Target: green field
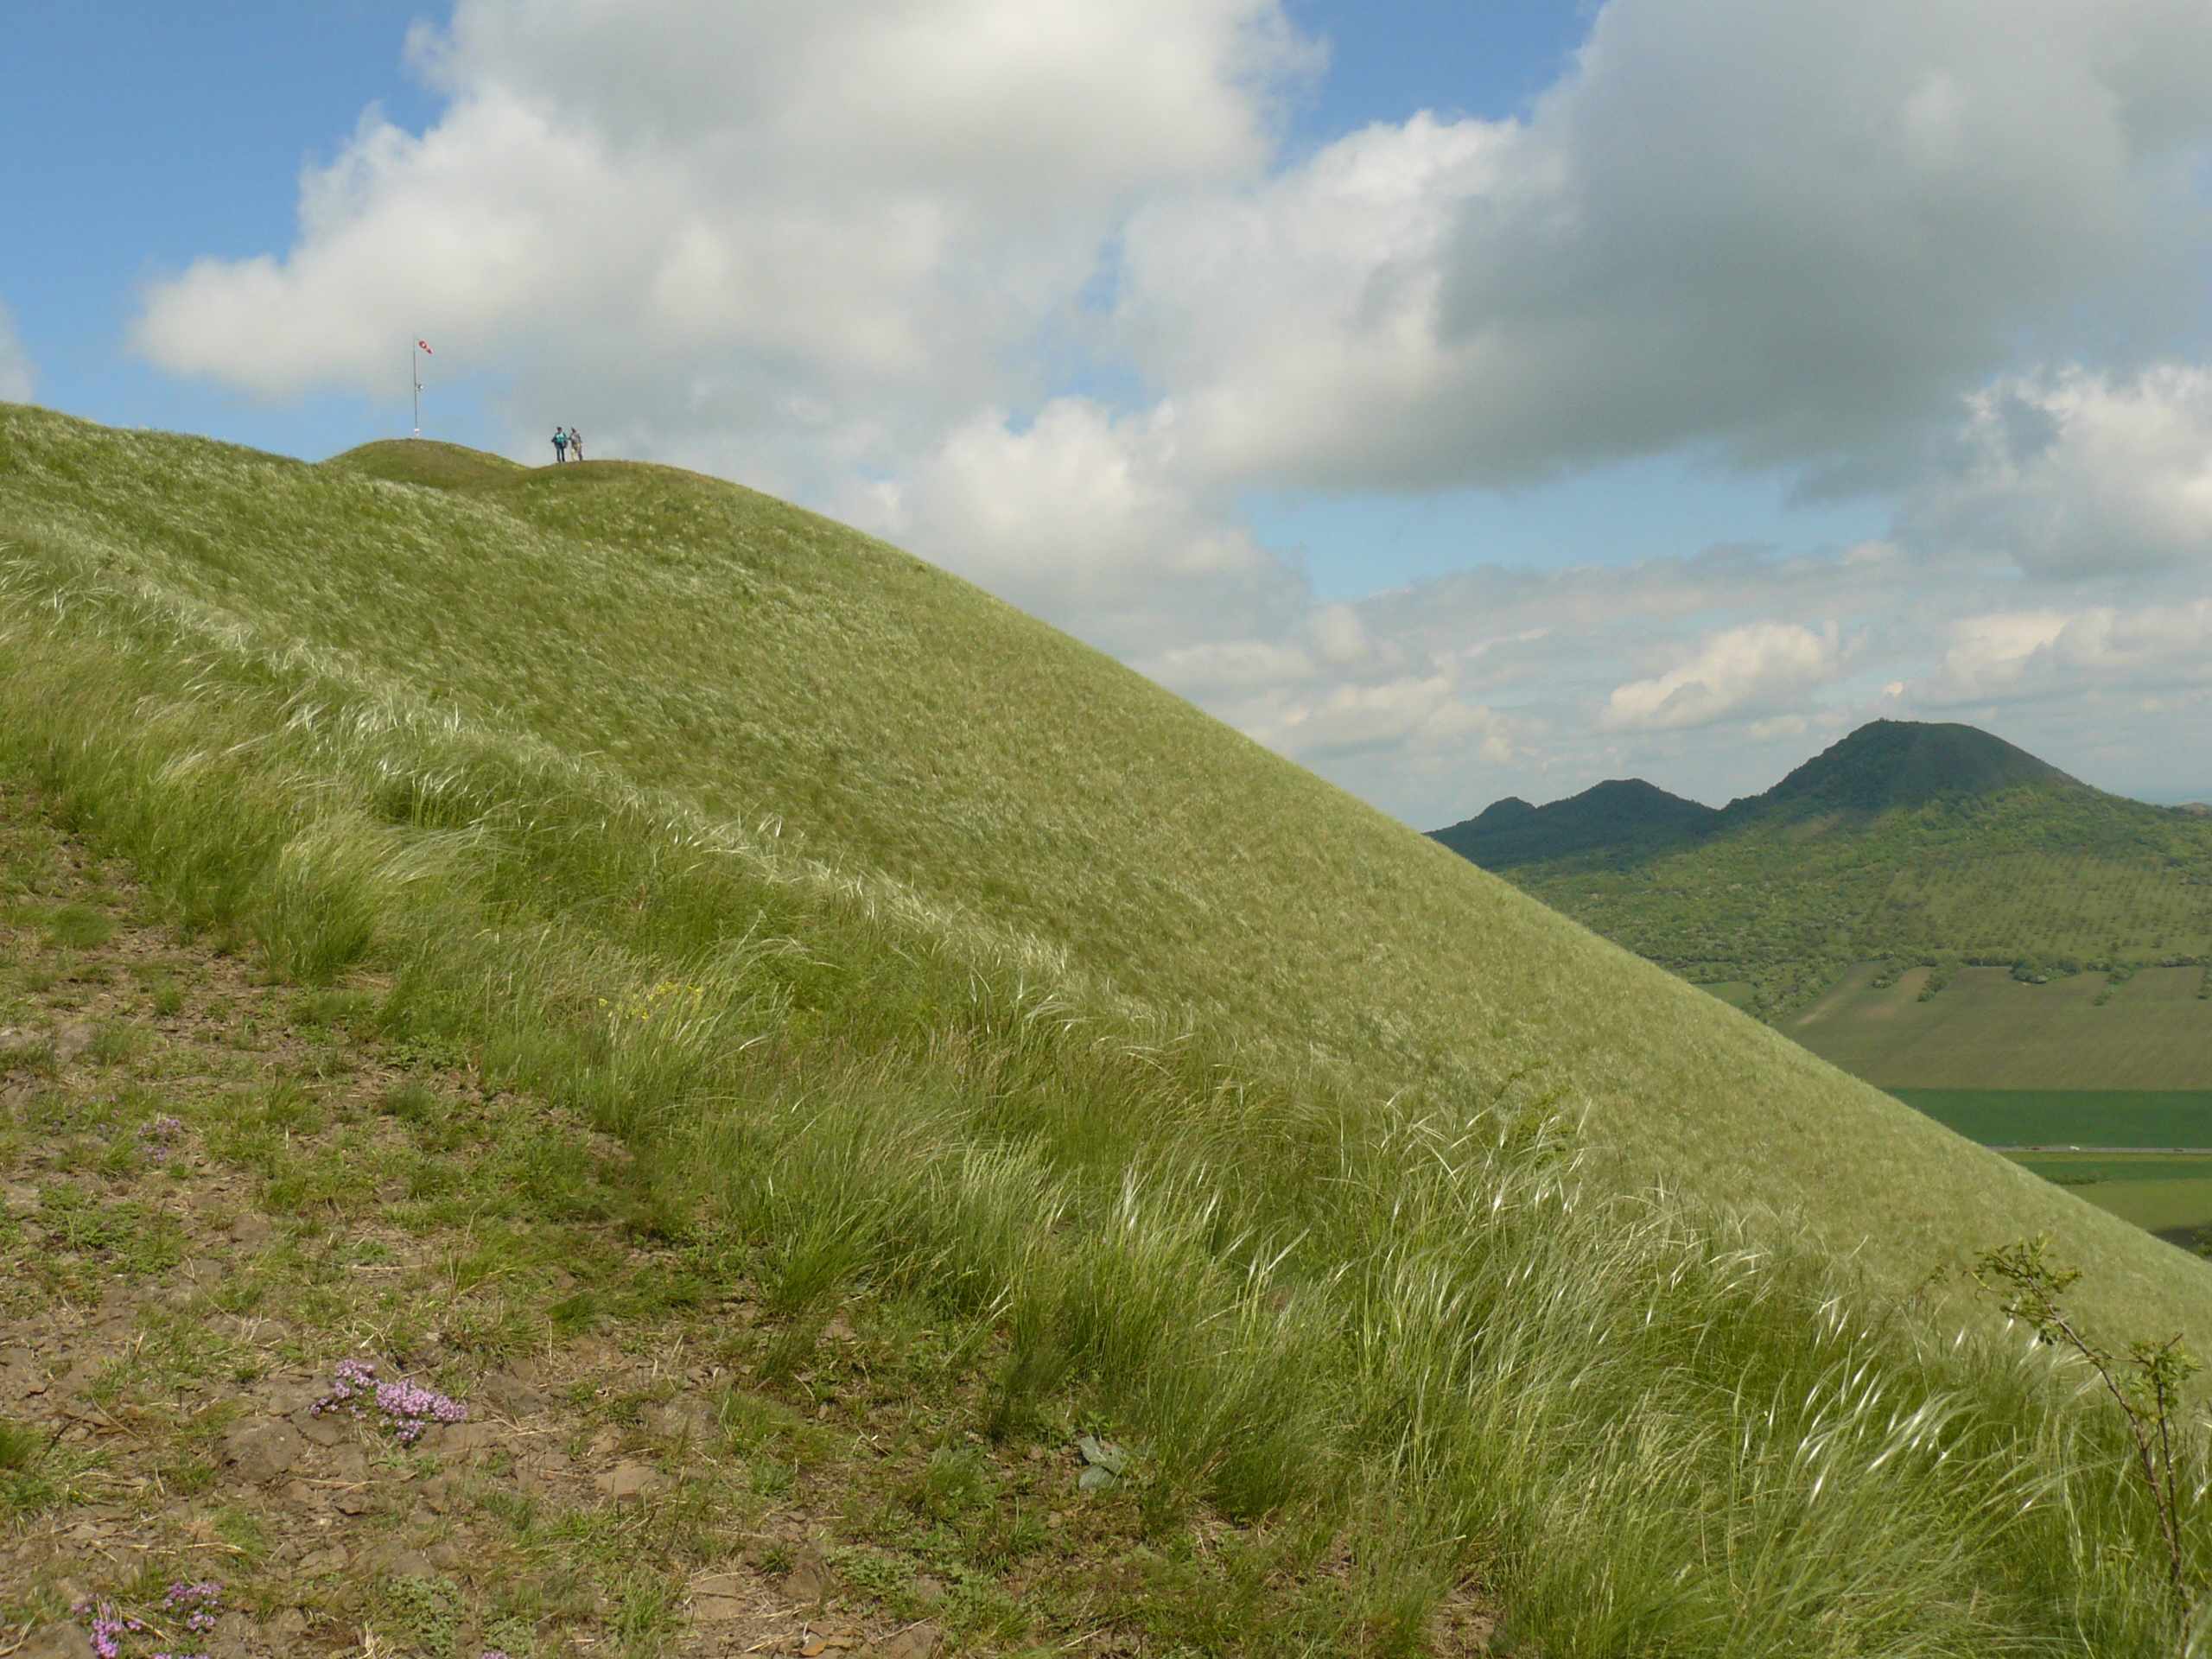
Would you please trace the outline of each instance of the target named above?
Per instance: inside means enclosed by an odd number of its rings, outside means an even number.
[[[2015,1154],[2022,1166],[2146,1230],[2192,1245],[2200,1233],[2212,1232],[2212,1158],[2155,1154],[2125,1155],[2085,1152]]]
[[[2200,1232],[2212,1231],[2212,1090],[2128,1090],[1897,1088],[1896,1096],[1957,1132],[1985,1145],[2004,1148],[2020,1166],[2130,1223],[2176,1242],[2194,1245]]]
[[[1929,995],[1933,969],[1913,968],[1885,986],[1878,963],[1859,963],[1798,1013],[1780,1021],[1780,1029],[1834,1065],[1891,1090],[2212,1090],[2212,1001],[2201,997],[2204,972],[2196,968],[2145,968],[2115,985],[2106,973],[2082,973],[2032,984],[1999,968],[1957,968]]]
[[[175,929],[251,947],[270,972],[350,991],[385,1041],[462,1058],[486,1092],[557,1103],[587,1119],[646,1192],[635,1236],[783,1317],[821,1325],[860,1300],[903,1308],[988,1372],[946,1466],[1039,1433],[1107,1433],[1144,1454],[1130,1478],[1147,1552],[1218,1584],[1223,1623],[1198,1652],[1407,1656],[1430,1650],[1441,1609],[1475,1586],[1518,1651],[1561,1656],[2167,1655],[2180,1618],[2117,1419],[1998,1321],[1961,1274],[1979,1249],[2042,1231],[2084,1270],[2076,1309],[2115,1342],[2179,1330],[2212,1348],[2212,1268],[2013,1166],[1258,747],[1122,667],[900,551],[757,493],[666,469],[599,463],[527,470],[428,446],[388,446],[318,466],[0,406],[0,761],[35,780],[86,835],[131,860]],[[2212,1494],[2184,1481],[2190,1573],[2212,1584]],[[310,1302],[283,1312],[319,1353],[370,1339]],[[1008,1543],[976,1581],[1024,1570]]]
[[[1986,1146],[2008,1147],[2166,1148],[2212,1149],[2212,1090],[2126,1090],[1900,1088],[1891,1090],[1900,1099],[1958,1133]]]

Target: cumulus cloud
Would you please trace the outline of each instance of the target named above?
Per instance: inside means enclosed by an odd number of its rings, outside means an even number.
[[[1991,613],[1962,619],[1952,626],[1940,670],[1916,690],[1929,705],[1999,702],[2050,694],[2091,683],[2106,688],[2138,684],[2157,689],[2212,682],[2212,600],[2122,610],[2110,606]]]
[[[29,402],[34,395],[36,379],[35,367],[21,346],[12,311],[0,300],[0,401]]]
[[[2191,0],[2121,0],[2092,8],[2048,1],[2009,9],[2001,29],[1979,4],[1917,0],[1613,0],[1599,14],[1576,67],[1520,122],[1414,120],[1356,134],[1228,204],[1205,197],[1147,208],[1130,225],[1122,310],[1156,381],[1176,389],[1197,450],[1237,475],[1402,487],[1519,481],[1611,458],[1707,443],[1738,460],[1872,476],[1900,462],[1906,438],[2011,359],[2025,334],[2068,334],[2092,298],[2107,338],[2134,339],[2173,314],[2202,224],[2193,173],[2212,137],[2212,82],[2174,70],[2212,54],[2212,15]]]
[[[1919,535],[1969,540],[2004,550],[2038,573],[2064,575],[2212,561],[2212,371],[2165,362],[2123,379],[2081,369],[2004,378],[1971,396],[1959,438],[1961,463],[1956,471],[1923,486],[1910,508],[1910,521]]]
[[[551,419],[576,419],[602,454],[641,454],[741,477],[850,517],[1115,651],[1260,737],[1419,822],[1542,784],[1666,768],[1678,788],[1777,763],[1868,713],[2009,709],[2057,734],[2108,714],[2082,686],[2194,697],[2187,652],[2153,624],[2202,596],[2158,583],[2204,568],[2212,523],[2212,391],[2173,346],[2198,321],[2212,126],[2212,13],[2197,0],[2017,0],[1997,22],[1982,0],[1608,0],[1570,71],[1522,117],[1492,121],[1409,113],[1292,156],[1281,142],[1287,99],[1324,65],[1274,0],[458,0],[448,29],[417,30],[416,61],[448,101],[420,134],[369,112],[332,162],[306,171],[296,243],[249,259],[207,259],[148,287],[133,340],[153,363],[268,397],[402,388],[405,342],[425,334],[531,443]],[[1237,511],[1244,492],[1505,487],[1656,453],[1783,472],[1812,491],[1874,490],[1899,508],[1895,537],[1836,552],[1736,549],[1600,571],[1467,571],[1413,588],[1314,607],[1294,551],[1262,546]],[[2136,587],[2083,598],[2069,582],[2119,570]]]
[[[1198,638],[1280,629],[1303,608],[1304,578],[1191,487],[1175,471],[1176,430],[1172,409],[1118,420],[1094,400],[1068,397],[1051,402],[1025,429],[1014,430],[1002,410],[988,410],[950,433],[935,452],[916,458],[899,481],[879,481],[850,493],[846,516],[1035,611],[1082,617],[1085,636],[1128,654],[1154,653]]]
[[[927,448],[981,407],[1033,398],[1046,385],[1039,334],[1077,320],[1079,298],[1128,204],[1151,193],[1253,176],[1271,154],[1271,93],[1316,61],[1267,0],[1078,0],[1042,10],[1012,0],[696,6],[636,0],[461,0],[448,32],[417,32],[416,55],[451,101],[435,127],[413,136],[369,113],[335,162],[304,175],[299,241],[284,257],[204,260],[149,289],[134,340],[162,368],[226,379],[269,397],[333,385],[372,393],[391,385],[394,342],[429,333],[451,362],[496,370],[526,431],[545,407],[575,409],[612,445],[741,463],[792,456],[810,483]]]
[[[1808,690],[1836,677],[1844,654],[1833,623],[1819,633],[1800,625],[1766,620],[1721,631],[1707,639],[1692,658],[1659,676],[1621,684],[1611,692],[1599,717],[1600,728],[1611,731],[1678,729],[1705,725],[1747,712],[1768,712]]]

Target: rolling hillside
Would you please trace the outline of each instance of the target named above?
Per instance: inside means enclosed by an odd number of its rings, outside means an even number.
[[[2192,810],[2150,806],[2089,789],[2003,741],[1967,727],[1878,721],[1853,733],[1764,793],[1709,810],[1639,784],[1608,784],[1541,809],[1504,802],[1434,838],[1607,937],[1696,982],[1741,988],[1737,999],[1767,1020],[1783,1020],[1838,983],[1855,963],[1886,964],[1864,976],[1876,992],[1918,966],[1913,995],[1935,996],[1962,965],[2011,969],[2024,985],[2088,971],[2125,978],[2145,968],[2196,969],[2199,991],[2212,988],[2212,821]],[[2177,1033],[2182,1069],[2138,1087],[2212,1087],[2212,1057]],[[1817,1047],[1824,1024],[1811,1020],[1789,1027]],[[1637,790],[1634,810],[1607,810]],[[1655,813],[1650,797],[1674,804]]]
[[[621,462],[529,470],[435,446],[380,445],[318,466],[0,407],[0,744],[96,835],[136,860],[182,924],[250,934],[276,973],[373,988],[385,1029],[467,1047],[483,1076],[573,1105],[631,1147],[676,1232],[738,1239],[780,1309],[907,1294],[999,1342],[993,1433],[1050,1409],[1115,1420],[1148,1449],[1163,1528],[1196,1503],[1230,1524],[1300,1516],[1344,1614],[1324,1647],[1420,1646],[1429,1609],[1473,1573],[1543,1653],[2159,1652],[2172,1611],[2143,1580],[2148,1515],[2105,1470],[2119,1432],[2016,1342],[1991,1340],[1958,1272],[1978,1249],[2043,1231],[2086,1270],[2078,1300],[2102,1329],[2212,1337],[2212,1269],[2034,1179],[1261,748],[1108,659],[893,548],[735,485]],[[1814,781],[1730,849],[1765,871],[1785,844],[1851,896],[1875,880],[1822,816],[1876,810],[1894,834],[1964,850],[1950,804]],[[2065,785],[2013,779],[1972,802],[1975,835]],[[1571,878],[1626,913],[1649,866],[1610,870],[1592,853]],[[1818,952],[1853,950],[1886,887],[1822,925]],[[2162,895],[2164,818],[2140,820],[2141,903]],[[1739,963],[1750,914],[1712,923],[1700,963]],[[2127,804],[2063,795],[2099,848]]]

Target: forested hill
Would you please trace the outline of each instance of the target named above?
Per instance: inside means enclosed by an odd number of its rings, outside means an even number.
[[[2094,790],[2003,740],[1968,726],[1881,721],[1861,728],[1761,793],[1713,810],[1639,781],[1610,782],[1543,808],[1503,801],[1434,838],[1618,943],[1699,982],[1738,984],[1752,1010],[1771,1019],[1800,1006],[1855,962],[2009,965],[2023,976],[2212,960],[2212,820],[2199,813],[2148,805]]]

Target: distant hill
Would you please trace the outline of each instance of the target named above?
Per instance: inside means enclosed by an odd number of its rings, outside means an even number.
[[[2002,739],[1969,726],[1880,721],[1859,728],[1764,791],[1715,810],[1637,780],[1611,782],[1542,808],[1506,800],[1433,837],[1618,943],[1700,983],[1735,987],[1738,1003],[1770,1020],[1787,1016],[1864,961],[1934,969],[1932,997],[1957,965],[2005,966],[2027,981],[2094,969],[2125,974],[2145,965],[2201,965],[2212,960],[2212,817],[2197,810],[2154,807],[2096,791]]]
[[[1871,816],[1897,808],[2031,785],[2082,789],[2075,779],[2003,740],[1969,726],[1886,721],[1870,722],[1796,768],[1770,790],[1716,809],[1676,796],[1642,779],[1607,780],[1574,796],[1538,808],[1511,796],[1495,803],[1475,818],[1431,833],[1433,839],[1493,871],[1587,855],[1611,862],[1648,858],[1663,849],[1681,848],[1750,822],[1829,813]]]
[[[1538,808],[1511,796],[1493,804],[1476,818],[1433,833],[1433,838],[1485,868],[1498,870],[1578,853],[1643,850],[1668,842],[1687,840],[1720,816],[1713,808],[1670,794],[1641,779],[1606,780],[1576,796]]]
[[[1830,811],[1872,814],[1942,799],[1986,795],[2027,786],[2082,790],[2077,780],[1999,737],[1965,724],[1880,721],[1863,726],[1796,769],[1764,794],[1732,804],[1726,817]]]

